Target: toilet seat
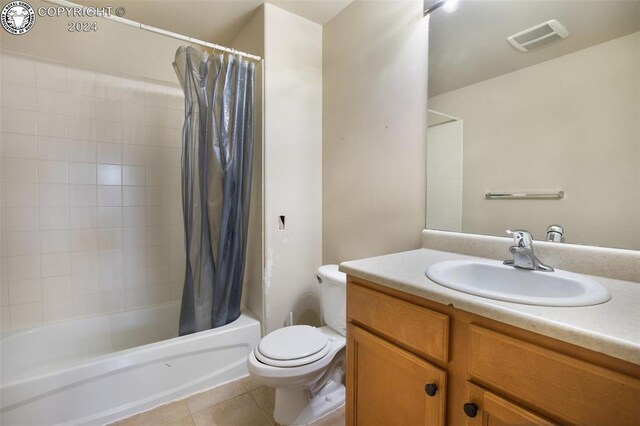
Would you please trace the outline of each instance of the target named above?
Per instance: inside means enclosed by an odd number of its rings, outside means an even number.
[[[320,332],[314,327],[303,325],[286,327],[273,331],[263,338],[254,350],[254,354],[259,361],[265,364],[277,367],[295,367],[309,364],[325,357],[329,352],[331,348],[330,340],[326,334]]]

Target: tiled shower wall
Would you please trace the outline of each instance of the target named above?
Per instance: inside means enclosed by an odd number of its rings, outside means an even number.
[[[184,99],[178,85],[87,69],[2,50],[1,62],[2,130],[1,136],[2,170],[0,256],[0,293],[3,330],[17,329],[79,317],[109,313],[180,299],[184,272],[184,256],[180,180],[181,131],[184,113]]]

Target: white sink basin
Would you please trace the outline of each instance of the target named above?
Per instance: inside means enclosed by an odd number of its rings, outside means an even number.
[[[550,272],[535,271],[519,269],[505,265],[498,261],[468,260],[438,262],[427,269],[426,276],[438,284],[452,289],[487,298],[524,304],[546,306],[587,306],[607,302],[611,297],[607,289],[595,280],[578,274],[557,270]]]

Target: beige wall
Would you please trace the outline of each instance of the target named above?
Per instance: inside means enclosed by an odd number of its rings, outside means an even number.
[[[263,72],[262,63],[258,62],[256,66],[254,102],[254,152],[252,174],[252,185],[247,252],[243,293],[243,303],[256,317],[262,321],[264,316],[263,301],[263,287],[262,283],[263,273],[263,157],[263,87],[262,76]],[[264,8],[260,7],[249,22],[236,37],[231,46],[239,50],[252,53],[264,57]]]
[[[427,22],[422,15],[422,1],[392,1],[368,2],[356,0],[324,27],[323,50],[323,263],[330,263],[417,248],[420,244],[420,232],[425,226],[426,163],[427,57],[428,43]]]
[[[506,228],[524,228],[533,232],[536,239],[544,239],[547,226],[555,222],[565,226],[567,239],[571,242],[614,247],[640,249],[640,84],[640,32],[429,99],[429,108],[464,119],[464,203],[463,230],[471,233],[503,235]],[[543,191],[560,189],[566,191],[566,199],[559,201],[484,201],[486,191]]]
[[[264,224],[265,261],[264,278],[265,304],[265,327],[267,332],[284,325],[289,312],[293,312],[295,323],[319,323],[320,305],[315,271],[321,265],[322,215],[322,26],[269,4],[265,4],[265,125],[264,168],[265,211]],[[286,215],[285,230],[278,230],[278,215]]]

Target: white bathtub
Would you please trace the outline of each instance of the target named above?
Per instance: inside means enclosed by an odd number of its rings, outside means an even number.
[[[260,325],[258,321],[244,314],[231,324],[216,329],[177,338],[179,303],[171,303],[158,306],[44,326],[25,331],[3,334],[1,345],[1,425],[99,424],[106,423],[247,375],[246,359],[248,354],[260,339]]]

